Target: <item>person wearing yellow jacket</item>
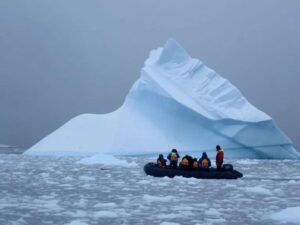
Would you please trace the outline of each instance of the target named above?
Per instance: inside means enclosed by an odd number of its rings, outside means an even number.
[[[176,169],[178,165],[178,160],[180,157],[180,156],[177,151],[176,149],[172,149],[171,153],[168,153],[170,154],[166,157],[170,160],[170,168],[174,168]]]

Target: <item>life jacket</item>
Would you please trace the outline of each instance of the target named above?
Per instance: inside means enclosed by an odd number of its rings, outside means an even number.
[[[159,160],[157,160],[157,166],[159,167],[163,167],[162,164],[163,163]]]
[[[195,161],[193,163],[193,168],[196,169],[198,168],[198,163],[199,162]]]
[[[183,166],[187,166],[188,168],[189,164],[189,161],[185,158],[183,159],[182,160],[180,164]]]
[[[218,163],[222,163],[223,162],[224,154],[224,150],[222,149],[217,152],[216,161]]]
[[[178,159],[177,154],[174,152],[172,152],[171,155],[171,161],[177,161]]]
[[[204,168],[208,168],[209,164],[209,163],[208,159],[202,159],[201,163],[201,167]]]

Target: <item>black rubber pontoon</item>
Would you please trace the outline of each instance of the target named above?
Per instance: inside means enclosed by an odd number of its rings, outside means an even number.
[[[172,178],[175,176],[180,176],[190,178],[192,177],[200,179],[235,179],[240,178],[244,175],[243,174],[233,169],[233,167],[229,164],[224,165],[222,169],[219,171],[215,168],[203,169],[203,168],[187,170],[182,169],[164,168],[160,168],[154,163],[148,163],[144,166],[144,170],[147,175],[150,175],[156,177],[168,177]]]

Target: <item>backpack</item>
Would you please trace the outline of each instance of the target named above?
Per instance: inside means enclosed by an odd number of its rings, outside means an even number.
[[[208,168],[209,163],[208,159],[203,159],[201,162],[201,167],[204,168]]]

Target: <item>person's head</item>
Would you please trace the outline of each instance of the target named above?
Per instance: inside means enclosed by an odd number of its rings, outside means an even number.
[[[194,158],[193,161],[195,162],[196,161],[197,163],[197,158]]]
[[[217,151],[221,150],[221,149],[220,145],[217,145],[216,148]]]
[[[161,154],[159,154],[159,158],[163,158],[163,155]]]
[[[204,152],[203,151],[202,158],[207,158],[207,154],[208,153]]]
[[[177,153],[177,150],[176,149],[172,149],[172,153],[173,152]]]

